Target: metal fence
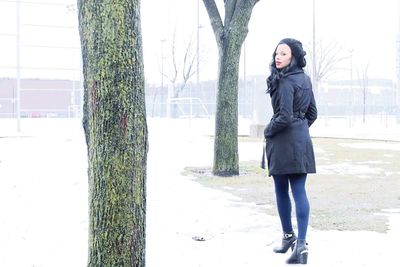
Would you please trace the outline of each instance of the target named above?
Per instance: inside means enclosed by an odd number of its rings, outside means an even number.
[[[0,117],[11,116],[18,119],[25,116],[80,116],[81,112],[78,107],[82,106],[81,94],[82,86],[79,39],[76,11],[76,0],[56,0],[50,1],[26,0],[0,0],[0,78],[9,78],[15,81],[12,91],[13,96],[4,96],[6,88],[0,88]],[[69,103],[60,107],[46,106],[42,103],[52,103],[43,98],[38,106],[31,106],[38,101],[30,101],[29,96],[33,91],[39,96],[44,90],[56,94],[63,94],[65,90],[69,91]],[[69,80],[71,87],[67,88],[44,88],[36,87],[32,88],[29,84],[24,86],[23,82],[28,79],[53,80]]]

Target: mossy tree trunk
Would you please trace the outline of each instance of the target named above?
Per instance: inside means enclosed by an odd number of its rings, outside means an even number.
[[[216,5],[215,0],[203,0],[209,16],[216,40],[219,53],[219,65],[217,101],[217,108],[215,126],[214,156],[213,173],[222,176],[229,176],[239,174],[238,135],[238,91],[239,65],[242,45],[248,33],[248,26],[253,8],[259,0],[224,0],[225,13],[223,23],[220,14]]]
[[[89,202],[89,244],[88,267],[110,266],[145,266],[146,173],[147,149],[147,129],[144,92],[144,78],[140,10],[140,0],[78,0],[78,7],[84,78],[84,115],[83,122],[88,150]]]

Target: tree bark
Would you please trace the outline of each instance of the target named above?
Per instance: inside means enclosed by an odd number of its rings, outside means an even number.
[[[223,23],[219,12],[216,5],[215,0],[203,0],[205,6],[209,16],[216,40],[219,53],[219,65],[217,101],[217,108],[215,126],[214,157],[213,174],[221,176],[239,175],[238,133],[238,91],[239,65],[242,45],[248,33],[248,26],[253,8],[259,0],[225,0],[225,18]]]
[[[145,266],[145,234],[146,198],[147,134],[144,89],[144,74],[139,0],[119,0],[118,2],[109,0],[78,0],[79,21],[82,52],[84,80],[84,112],[83,123],[88,151],[89,203],[89,244],[88,267],[108,266]]]

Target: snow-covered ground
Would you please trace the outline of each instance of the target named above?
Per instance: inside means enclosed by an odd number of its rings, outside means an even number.
[[[149,119],[148,191],[147,226],[147,267],[169,266],[178,267],[238,267],[285,266],[284,262],[289,255],[274,254],[271,249],[281,238],[279,218],[264,214],[256,204],[245,203],[228,193],[203,187],[189,177],[180,174],[185,166],[203,166],[212,164],[213,140],[206,134],[212,134],[213,120],[183,120]],[[0,119],[0,267],[79,267],[87,265],[87,163],[85,142],[80,120],[74,119],[22,119],[21,132],[17,132],[15,120]],[[383,234],[374,232],[328,231],[309,230],[308,238],[310,254],[308,266],[390,267],[398,266],[397,239],[400,235],[400,209],[381,211],[390,218],[390,232]],[[359,137],[377,139],[400,140],[400,127],[394,124],[380,127],[376,124],[347,127],[340,122],[336,123],[320,121],[313,126],[312,135],[317,136]],[[241,142],[240,147],[240,160],[260,160],[260,142]],[[250,121],[241,120],[239,132],[246,135]]]

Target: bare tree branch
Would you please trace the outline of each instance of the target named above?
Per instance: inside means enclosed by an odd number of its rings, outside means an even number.
[[[176,61],[176,28],[173,33],[172,45],[171,46],[172,58],[173,72],[171,76],[170,75],[170,80],[173,85],[176,83],[178,73],[178,69]]]
[[[224,28],[221,17],[216,4],[214,0],[203,0],[205,6],[209,16],[212,28],[213,28],[215,38],[217,43],[217,46],[220,50],[220,47],[222,47],[222,42],[221,38],[223,34],[223,28]]]
[[[326,78],[334,73],[334,69],[337,64],[342,61],[346,59],[346,57],[339,57],[341,50],[337,43],[333,42],[329,43],[328,45],[324,45],[322,41],[319,41],[317,48],[316,55],[310,54],[312,62],[314,62],[314,56],[316,64],[315,69],[316,70],[315,77],[316,81],[319,82],[323,79]]]
[[[226,1],[225,2],[225,12],[224,27],[225,29],[228,28],[234,14],[236,7],[237,0],[228,0]]]
[[[172,70],[168,76],[168,78],[172,85],[173,91],[173,96],[178,98],[182,91],[186,88],[187,84],[191,77],[196,73],[196,69],[194,67],[195,63],[196,55],[197,54],[193,53],[194,47],[193,35],[191,36],[189,41],[186,46],[183,57],[177,54],[176,39],[176,31],[174,31],[171,46],[171,56]],[[179,73],[183,74],[182,75],[182,81],[180,80]],[[178,86],[178,82],[180,83]]]
[[[183,61],[182,74],[183,80],[180,87],[176,90],[175,95],[175,97],[179,97],[180,93],[186,88],[187,83],[189,80],[196,72],[193,67],[195,62],[196,57],[190,52],[192,52],[193,44],[193,39],[191,38],[186,48],[186,49]]]
[[[360,83],[360,86],[362,90],[363,96],[363,123],[365,123],[366,117],[366,108],[367,98],[368,82],[369,78],[368,77],[368,73],[369,63],[367,63],[367,65],[362,69],[361,74],[361,76],[359,71],[357,71]]]

